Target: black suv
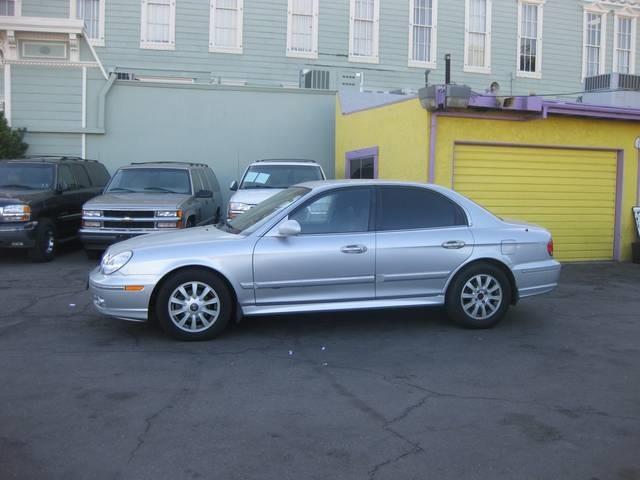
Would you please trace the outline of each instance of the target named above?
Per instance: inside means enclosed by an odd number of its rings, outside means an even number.
[[[100,162],[73,157],[46,157],[42,156],[13,160],[0,160],[0,248],[19,248],[28,249],[29,257],[35,261],[51,261],[55,255],[57,244],[77,237],[82,215],[82,204],[100,194],[110,177],[106,168]]]

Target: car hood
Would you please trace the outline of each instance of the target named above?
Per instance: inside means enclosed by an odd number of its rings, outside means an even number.
[[[123,251],[141,249],[164,247],[179,247],[183,249],[187,248],[191,245],[207,242],[228,241],[238,240],[244,237],[222,231],[212,226],[205,226],[169,232],[163,232],[134,237],[130,239],[116,244],[109,249],[110,253],[115,254]]]
[[[250,205],[256,205],[265,200],[275,195],[285,189],[241,189],[234,194],[230,200],[230,202],[234,202],[243,203]]]
[[[190,195],[184,194],[160,193],[107,193],[94,198],[84,204],[84,209],[106,210],[124,208],[128,210],[163,209],[176,208],[190,198]]]
[[[30,190],[4,189],[0,189],[0,206],[25,203],[32,204],[40,200],[44,200],[52,195],[52,192],[47,190],[36,190],[38,191]]]

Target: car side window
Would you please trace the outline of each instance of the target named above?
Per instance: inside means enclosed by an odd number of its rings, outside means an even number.
[[[191,171],[193,181],[194,193],[195,194],[204,189],[201,177],[198,170],[195,169]]]
[[[210,184],[209,178],[207,176],[204,169],[199,169],[198,172],[198,176],[200,177],[203,188],[205,190],[213,191],[212,187]]]
[[[66,186],[67,189],[72,190],[77,189],[76,181],[71,172],[68,165],[59,165],[58,170],[58,187]]]
[[[404,230],[449,227],[469,225],[463,209],[452,201],[439,193],[425,188],[413,187],[380,187],[379,191],[376,227],[377,231]]]
[[[104,187],[109,181],[110,177],[107,170],[102,164],[98,163],[87,163],[85,166],[89,175],[92,185],[98,187]]]
[[[210,168],[206,168],[205,171],[206,176],[209,178],[209,182],[211,186],[214,193],[218,193],[220,190],[217,178],[214,173]]]
[[[89,177],[85,169],[82,165],[76,164],[71,164],[70,167],[76,180],[77,187],[78,189],[91,188],[91,183]]]
[[[311,234],[348,233],[365,232],[369,230],[369,221],[371,205],[371,188],[358,188],[356,189],[340,189],[319,197],[302,206],[288,218],[297,221],[301,227],[301,234]]]

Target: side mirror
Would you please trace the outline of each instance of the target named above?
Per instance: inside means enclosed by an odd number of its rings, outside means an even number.
[[[283,237],[294,236],[301,234],[301,227],[299,223],[295,220],[287,220],[280,225],[278,229],[279,235]]]
[[[238,182],[234,180],[230,185],[230,187],[229,187],[231,191],[237,191],[239,186],[238,187]]]
[[[213,198],[213,192],[209,190],[201,190],[197,192],[195,197],[198,198],[204,199]]]
[[[62,182],[57,186],[56,191],[56,192],[60,194],[70,190],[69,186],[64,182]]]

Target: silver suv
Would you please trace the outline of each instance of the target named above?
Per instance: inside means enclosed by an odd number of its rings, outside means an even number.
[[[84,204],[82,215],[81,239],[90,257],[112,244],[138,235],[218,223],[221,217],[222,207],[222,198],[218,182],[212,170],[205,164],[170,162],[153,162],[151,163],[135,163],[117,170],[106,187],[103,194]]]
[[[233,181],[230,188],[234,193],[229,201],[227,212],[227,219],[232,219],[270,197],[293,185],[304,182],[325,180],[326,177],[320,165],[312,160],[288,159],[270,159],[255,161],[247,168],[240,183]]]

